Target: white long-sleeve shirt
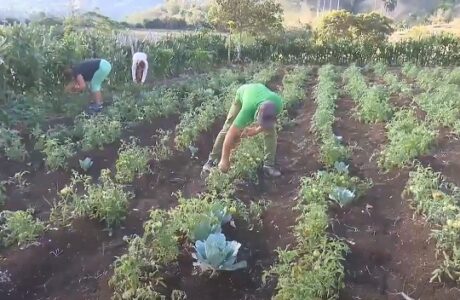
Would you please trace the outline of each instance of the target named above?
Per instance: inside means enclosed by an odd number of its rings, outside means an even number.
[[[144,68],[142,77],[141,82],[144,83],[147,75],[148,67],[147,55],[145,53],[141,52],[138,52],[133,55],[132,72],[132,78],[135,83],[136,81],[136,74],[137,64],[142,61],[145,63],[145,68]]]

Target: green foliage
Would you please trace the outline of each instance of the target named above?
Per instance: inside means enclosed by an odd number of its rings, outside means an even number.
[[[104,145],[114,142],[118,140],[121,134],[122,125],[119,120],[111,119],[107,116],[103,115],[97,115],[90,118],[84,119],[76,119],[77,124],[76,125],[81,131],[83,135],[83,138],[81,142],[83,151],[86,151],[97,148],[102,149]]]
[[[389,142],[382,152],[379,164],[388,170],[394,167],[401,167],[408,163],[413,159],[428,152],[434,141],[436,136],[436,131],[430,128],[429,126],[418,120],[414,112],[409,109],[404,109],[395,113],[395,115],[391,122],[386,125]]]
[[[218,27],[222,27],[233,33],[241,34],[243,32],[247,32],[255,35],[266,34],[272,34],[273,31],[279,31],[282,27],[282,14],[283,12],[280,4],[272,0],[214,0],[209,12],[209,19],[214,26]]]
[[[306,82],[312,70],[307,67],[301,66],[296,66],[293,70],[286,74],[283,78],[283,89],[281,95],[283,99],[285,108],[288,109],[302,101],[305,97],[305,88]]]
[[[416,97],[415,101],[427,114],[426,119],[431,123],[437,126],[456,127],[460,114],[460,101],[456,95],[460,92],[460,89],[458,85],[459,69],[455,69],[450,72],[445,72],[439,71],[434,75],[425,70],[419,73],[417,80],[419,84],[428,89]],[[441,78],[434,78],[437,74]],[[430,82],[430,78],[436,83]]]
[[[109,170],[107,169],[101,170],[100,183],[91,185],[87,184],[85,187],[87,194],[83,195],[82,202],[86,209],[85,213],[91,217],[101,221],[105,221],[108,227],[111,228],[119,225],[127,213],[128,201],[133,198],[133,194],[123,191],[122,186],[118,185],[111,179]]]
[[[155,136],[157,140],[152,150],[152,154],[155,160],[160,161],[162,161],[168,159],[172,156],[173,153],[171,145],[170,146],[173,132],[171,130],[165,131],[161,129],[158,129]]]
[[[458,201],[460,196],[458,188],[451,184],[446,183],[440,173],[435,173],[431,168],[418,165],[415,171],[411,172],[405,189],[403,195],[411,199],[417,212],[423,214],[429,222],[439,226],[432,230],[432,235],[436,240],[437,254],[442,256],[443,260],[441,264],[437,269],[433,271],[431,281],[442,281],[448,278],[451,280],[458,281],[460,272],[460,254],[459,256],[460,242],[459,238],[460,230],[460,224],[459,220],[460,212],[460,208]]]
[[[380,44],[385,43],[388,37],[393,31],[391,19],[377,13],[356,14],[343,10],[329,12],[321,18],[315,31],[316,37],[316,41],[321,44],[331,43],[343,41],[363,41],[361,42]]]
[[[243,139],[237,149],[232,153],[231,160],[232,161],[230,170],[226,173],[222,173],[216,169],[207,177],[206,182],[209,193],[219,195],[228,196],[234,192],[234,183],[235,181],[247,179],[257,183],[257,178],[258,170],[262,167],[264,158],[263,138],[260,134],[254,137]]]
[[[132,183],[135,178],[147,174],[149,171],[149,162],[152,158],[152,150],[147,147],[142,147],[138,146],[138,141],[133,138],[130,143],[123,141],[118,154],[118,158],[116,162],[116,174],[115,179],[120,183],[127,184]]]
[[[26,247],[37,239],[38,236],[43,233],[45,227],[39,219],[34,219],[31,211],[2,211],[0,214],[0,235],[3,245],[7,247],[16,244],[21,247]]]
[[[70,139],[66,140],[61,144],[57,138],[45,138],[43,152],[46,156],[45,163],[47,167],[51,170],[56,170],[60,168],[67,169],[68,159],[74,155],[75,155],[75,147],[74,143],[72,143]]]
[[[360,102],[357,107],[358,118],[362,121],[367,123],[382,122],[390,119],[392,115],[392,108],[389,102],[389,96],[382,86],[373,86],[368,89],[365,94],[360,100]]]
[[[381,86],[376,86],[368,87],[364,77],[356,66],[354,64],[344,72],[344,77],[347,82],[345,89],[352,97],[357,104],[356,111],[357,118],[361,121],[368,123],[382,122],[388,120],[392,115],[392,108],[389,102],[389,96],[385,89]]]
[[[254,73],[253,80],[251,80],[255,83],[261,83],[265,85],[267,85],[276,75],[278,71],[280,66],[276,63],[272,63],[267,67],[260,70],[255,74]]]
[[[335,118],[334,114],[338,92],[336,84],[336,71],[332,65],[328,65],[321,67],[319,71],[318,84],[315,91],[315,102],[317,106],[312,122],[311,126],[317,138],[321,143],[320,147],[321,161],[327,166],[332,167],[337,161],[344,161],[348,158],[350,154],[347,148],[343,146],[333,132],[333,126]]]
[[[108,283],[114,290],[113,300],[127,300],[136,299],[140,300],[161,299],[161,294],[153,289],[157,286],[164,286],[163,279],[160,273],[161,269],[158,263],[150,258],[154,250],[146,246],[145,240],[136,236],[127,240],[129,244],[128,253],[116,258],[114,265],[114,272]]]
[[[110,170],[103,168],[99,179],[99,183],[93,184],[90,176],[82,176],[75,172],[70,184],[69,184],[60,191],[61,200],[53,205],[50,217],[51,222],[58,225],[69,225],[72,219],[76,217],[83,217],[85,216],[105,222],[109,229],[119,225],[123,220],[127,213],[128,203],[134,196],[132,193],[124,191],[122,186],[114,182],[111,177]],[[80,186],[83,186],[83,194],[76,188]]]
[[[22,141],[22,139],[19,135],[17,131],[1,127],[0,128],[0,150],[4,153],[7,158],[12,160],[19,161],[24,161],[28,154]]]
[[[5,183],[4,182],[0,182],[0,207],[1,207],[5,204],[7,199]]]
[[[135,237],[129,240],[128,254],[116,259],[114,273],[109,284],[115,288],[114,298],[126,300],[131,299],[156,299],[160,295],[154,290],[164,284],[160,275],[161,267],[176,260],[179,254],[179,241],[189,242],[193,242],[198,238],[196,234],[202,230],[204,224],[216,228],[220,228],[221,223],[228,222],[228,215],[237,216],[247,219],[249,212],[241,201],[209,197],[186,199],[179,195],[178,205],[168,211],[157,209],[151,211],[149,220],[144,224],[144,233],[142,237]]]
[[[278,249],[278,261],[265,275],[276,275],[278,280],[276,289],[277,293],[274,298],[282,300],[293,299],[338,299],[339,291],[344,285],[345,272],[342,263],[344,259],[344,254],[350,250],[343,241],[336,240],[329,236],[328,229],[327,200],[330,193],[337,187],[347,188],[351,190],[358,190],[358,196],[368,189],[369,184],[354,177],[350,177],[345,173],[319,171],[313,177],[303,178],[299,194],[299,201],[295,209],[300,213],[294,228],[294,235],[296,239],[296,244],[291,251]]]

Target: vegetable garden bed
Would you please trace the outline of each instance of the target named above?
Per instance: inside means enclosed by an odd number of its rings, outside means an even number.
[[[156,299],[161,296],[178,299],[240,299],[398,299],[402,292],[415,299],[458,299],[460,295],[453,282],[442,271],[431,284],[432,272],[442,266],[443,256],[436,256],[436,242],[429,239],[432,226],[412,209],[412,203],[400,197],[410,176],[412,159],[420,158],[421,163],[444,173],[449,181],[460,184],[459,165],[452,161],[460,146],[454,135],[442,134],[436,138],[438,132],[454,132],[457,124],[432,121],[438,112],[428,102],[429,94],[413,102],[404,101],[404,111],[421,103],[420,108],[429,110],[427,119],[415,113],[410,120],[430,135],[430,146],[420,151],[409,151],[388,165],[381,165],[380,160],[400,152],[385,150],[393,141],[391,129],[397,121],[398,101],[388,101],[395,97],[410,97],[409,87],[395,84],[395,78],[409,78],[397,69],[364,72],[358,68],[342,82],[343,67],[324,66],[319,69],[295,66],[270,65],[264,69],[260,68],[223,72],[204,80],[192,81],[181,90],[177,87],[117,96],[106,114],[107,120],[86,121],[78,118],[70,136],[62,130],[34,132],[33,138],[20,140],[29,154],[22,163],[22,156],[3,148],[0,163],[0,175],[5,187],[0,194],[5,200],[4,209],[14,211],[32,208],[30,212],[2,215],[1,226],[0,299]],[[245,140],[234,157],[235,167],[227,176],[214,172],[206,182],[200,178],[201,166],[206,159],[232,98],[235,86],[248,81],[259,81],[275,87],[288,101],[279,136],[278,162],[283,174],[280,179],[270,180],[260,176],[260,139]],[[240,242],[236,263],[245,261],[246,267],[234,271],[200,272],[193,255],[207,238],[195,230],[202,220],[209,220],[213,233],[222,232],[228,241]],[[367,74],[393,82],[388,89],[381,82],[374,88]],[[210,215],[206,203],[216,204],[222,214]],[[22,151],[13,132],[7,145]],[[424,93],[431,92],[421,76],[415,83],[426,86]],[[86,171],[78,161],[91,158]],[[79,176],[71,185],[72,169],[78,170]],[[167,100],[160,111],[154,109],[161,99]],[[383,114],[374,113],[375,102],[382,108]],[[77,135],[81,123],[85,129],[84,135]],[[61,135],[72,139],[72,146],[63,139]],[[42,146],[33,151],[33,140]],[[199,257],[200,267],[209,263]],[[233,214],[233,222],[222,221]],[[18,237],[17,228],[27,234]],[[368,90],[362,94],[358,93],[360,88]],[[438,127],[449,124],[451,129]]]

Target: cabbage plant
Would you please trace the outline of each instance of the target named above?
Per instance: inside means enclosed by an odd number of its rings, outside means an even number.
[[[340,173],[347,174],[349,174],[349,165],[348,165],[343,162],[335,162],[334,165],[335,170]]]
[[[205,241],[196,241],[195,246],[196,253],[191,254],[196,261],[192,265],[199,267],[203,272],[211,270],[213,274],[217,271],[232,271],[247,267],[247,262],[243,261],[236,263],[237,254],[241,244],[235,241],[226,241],[225,235],[221,233],[214,234],[210,234]]]
[[[93,161],[88,157],[87,157],[83,160],[79,160],[80,167],[86,172],[90,169],[93,164]]]
[[[346,188],[342,187],[335,187],[331,193],[329,194],[329,198],[334,201],[336,202],[342,207],[351,203],[355,198],[355,193]]]

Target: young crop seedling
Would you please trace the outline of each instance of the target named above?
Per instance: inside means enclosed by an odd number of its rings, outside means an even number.
[[[140,177],[150,172],[149,162],[152,158],[152,149],[146,147],[142,147],[138,146],[138,142],[136,139],[132,139],[130,143],[126,142],[123,142],[120,148],[119,152],[119,156],[116,162],[116,175],[115,177],[117,181],[123,184],[127,184],[132,183],[135,178]]]
[[[346,190],[356,190],[358,197],[369,188],[369,184],[355,177],[350,177],[343,167],[339,170],[329,172],[319,171],[312,177],[303,178],[299,194],[299,202],[295,208],[299,213],[293,233],[297,241],[296,245],[290,250],[277,249],[278,261],[269,271],[264,274],[264,278],[273,275],[277,277],[277,283],[275,299],[337,299],[340,290],[344,285],[345,271],[342,263],[345,259],[344,255],[349,251],[348,247],[343,241],[337,240],[328,234],[329,218],[327,214],[328,198],[332,195],[339,201],[339,194]],[[352,197],[346,197],[348,202]]]
[[[122,126],[120,121],[112,119],[106,116],[102,115],[98,115],[87,119],[79,120],[76,126],[80,126],[83,136],[81,143],[83,151],[88,151],[94,149],[102,149],[104,145],[114,142],[120,138]]]
[[[62,143],[60,143],[57,139],[53,138],[46,138],[44,142],[43,152],[46,156],[45,163],[50,170],[54,171],[60,168],[65,169],[67,168],[68,160],[71,157],[76,154],[75,150],[75,145],[69,140],[67,140]]]
[[[382,152],[379,164],[386,169],[390,169],[394,167],[401,167],[415,158],[420,155],[426,154],[434,142],[436,135],[436,131],[423,122],[418,120],[413,110],[408,109],[404,109],[397,112],[391,122],[386,125],[389,142]]]
[[[163,161],[170,158],[172,156],[173,152],[171,145],[171,141],[173,132],[170,130],[165,131],[162,129],[158,129],[155,136],[156,138],[157,139],[152,151],[153,156],[156,161]]]
[[[101,171],[100,182],[99,184],[88,184],[85,186],[86,194],[82,196],[82,203],[86,205],[87,210],[86,213],[92,218],[105,222],[109,228],[112,228],[119,225],[124,219],[127,213],[128,203],[134,196],[132,193],[124,191],[122,187],[113,181],[110,176],[110,172],[107,168]]]
[[[79,164],[81,169],[85,172],[86,172],[90,169],[93,164],[93,160],[92,162],[91,158],[87,157],[83,160],[79,160]]]
[[[160,273],[165,266],[176,260],[179,254],[179,247],[182,242],[190,246],[195,243],[202,246],[207,241],[209,236],[220,235],[216,240],[221,242],[220,234],[222,225],[229,222],[233,217],[240,217],[248,221],[249,212],[244,204],[236,200],[224,199],[208,196],[201,198],[186,199],[179,194],[178,205],[168,211],[157,209],[151,211],[150,218],[144,225],[144,233],[142,237],[137,236],[130,239],[128,253],[117,259],[115,263],[114,275],[110,281],[111,285],[115,287],[115,299],[129,299],[126,295],[150,294],[155,295],[156,288],[163,284]],[[214,248],[221,254],[225,253],[224,257],[209,252],[200,246],[200,257],[201,266],[217,269],[232,269],[232,258],[225,256],[231,256],[237,249],[233,247],[231,252],[218,248]],[[151,273],[146,271],[152,269]]]
[[[7,247],[16,244],[20,247],[26,247],[36,240],[39,235],[42,234],[45,229],[44,224],[38,219],[34,219],[31,211],[2,211],[0,214],[0,237],[3,245]]]
[[[28,155],[22,140],[17,131],[8,129],[6,128],[0,127],[0,150],[2,150],[7,158],[12,160],[19,161],[24,161]]]
[[[460,232],[460,224],[459,220],[460,212],[460,206],[458,201],[460,194],[458,187],[446,183],[440,173],[435,173],[432,169],[418,165],[415,170],[411,172],[403,194],[404,198],[409,198],[413,203],[416,211],[426,217],[427,221],[437,225],[432,231],[432,237],[436,239],[437,254],[444,260],[437,269],[433,271],[431,281],[438,281],[442,282],[446,277],[457,282],[460,278],[460,242],[459,238]]]

